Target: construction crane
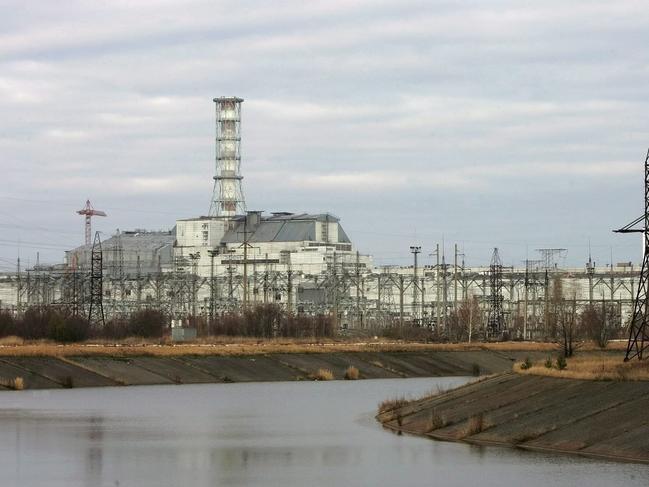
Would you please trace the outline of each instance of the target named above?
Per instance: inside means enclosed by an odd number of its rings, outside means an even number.
[[[92,233],[91,228],[91,220],[92,216],[100,216],[105,217],[108,215],[103,211],[95,210],[88,199],[85,206],[82,210],[77,211],[78,214],[85,216],[85,245],[90,247],[91,243],[91,237]]]

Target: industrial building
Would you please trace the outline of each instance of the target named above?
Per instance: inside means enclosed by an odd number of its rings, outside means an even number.
[[[554,280],[560,279],[578,305],[606,302],[621,324],[632,310],[633,296],[639,281],[639,270],[627,263],[598,269],[590,261],[582,269],[561,269],[549,262],[554,249],[547,249],[539,261],[529,261],[523,269],[504,269],[501,264],[468,269],[458,258],[457,248],[453,264],[446,264],[443,250],[436,249],[437,263],[420,265],[416,260],[420,247],[410,248],[415,255],[415,265],[374,267],[371,257],[357,251],[338,217],[328,213],[304,213],[247,211],[243,188],[241,136],[242,99],[235,97],[214,98],[216,113],[216,151],[213,190],[207,215],[178,219],[173,229],[166,231],[120,231],[102,243],[100,277],[104,277],[101,292],[106,316],[125,314],[148,306],[160,309],[176,320],[199,315],[207,317],[258,303],[276,303],[293,312],[332,314],[341,326],[364,328],[409,323],[449,331],[455,313],[469,302],[476,304],[475,328],[486,329],[492,302],[500,303],[499,327],[516,328],[519,338],[543,338],[547,332],[547,311]],[[64,265],[47,268],[36,268],[0,275],[0,308],[19,312],[29,306],[49,304],[85,308],[90,292],[92,250],[90,224],[92,216],[107,216],[103,211],[93,209],[89,201],[79,213],[86,221],[86,244],[66,252]]]

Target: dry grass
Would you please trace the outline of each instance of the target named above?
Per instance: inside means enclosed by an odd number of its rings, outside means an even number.
[[[404,397],[398,397],[396,398],[391,398],[385,400],[380,403],[378,408],[379,414],[382,414],[402,407],[408,404],[410,401]]]
[[[359,379],[359,369],[353,366],[349,366],[345,371],[344,375],[344,379],[347,380],[355,380]]]
[[[498,351],[556,351],[556,345],[551,343],[529,342],[469,343],[421,343],[385,340],[381,339],[362,341],[295,339],[265,339],[226,337],[213,337],[189,343],[176,344],[165,340],[151,340],[132,338],[119,341],[96,341],[73,344],[61,344],[45,341],[25,341],[6,338],[7,342],[0,341],[0,356],[87,356],[91,355],[132,356],[227,355],[231,356],[276,353],[320,353],[343,352],[386,352],[465,351],[489,350]],[[580,350],[599,350],[594,344],[585,344]],[[609,348],[617,349],[625,344],[614,342]]]
[[[23,345],[24,343],[24,339],[16,336],[11,335],[13,336],[8,336],[0,338],[0,346],[12,346]]]
[[[485,419],[483,413],[478,413],[468,418],[466,427],[463,433],[463,437],[473,436],[486,430],[491,426]]]
[[[17,377],[10,379],[0,378],[0,385],[7,388],[15,390],[24,390],[24,379],[21,377]]]
[[[559,370],[555,367],[547,368],[544,363],[546,361],[533,363],[529,369],[521,369],[521,363],[514,364],[514,370],[521,374],[537,375],[553,377],[593,380],[612,380],[616,381],[627,380],[634,381],[649,380],[649,361],[642,361],[636,360],[623,363],[623,357],[617,354],[613,356],[590,355],[578,356],[567,359],[567,369]]]
[[[441,415],[435,410],[433,409],[430,413],[427,423],[426,428],[426,432],[428,433],[447,426],[448,423],[445,417]]]
[[[329,381],[334,380],[334,375],[332,371],[328,369],[323,368],[319,368],[316,372],[311,374],[310,376],[313,380],[320,381]]]

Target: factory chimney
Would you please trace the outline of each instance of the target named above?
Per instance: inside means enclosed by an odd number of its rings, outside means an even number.
[[[240,172],[241,157],[240,152],[240,141],[241,105],[243,99],[235,97],[220,97],[213,100],[216,104],[216,170],[214,178],[214,186],[209,215],[229,217],[236,215],[243,215],[247,212],[241,183],[243,178]]]

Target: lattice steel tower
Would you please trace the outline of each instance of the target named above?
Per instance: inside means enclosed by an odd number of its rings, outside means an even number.
[[[213,100],[216,105],[216,172],[214,178],[214,187],[209,216],[230,216],[246,214],[246,207],[241,182],[243,178],[240,173],[241,156],[240,149],[241,133],[240,129],[241,119],[241,105],[243,99],[235,97],[220,97]]]
[[[649,348],[649,230],[649,150],[644,162],[644,214],[621,229],[614,231],[620,233],[643,233],[643,241],[644,245],[642,269],[634,302],[634,309],[629,328],[629,338],[626,351],[625,361],[637,358],[642,360],[647,358],[645,354]],[[632,228],[638,224],[642,224],[642,228],[638,229]]]
[[[489,310],[487,324],[487,333],[493,337],[503,330],[505,323],[503,305],[503,266],[499,255],[498,248],[494,248],[489,270],[489,283],[490,287],[489,306]]]

